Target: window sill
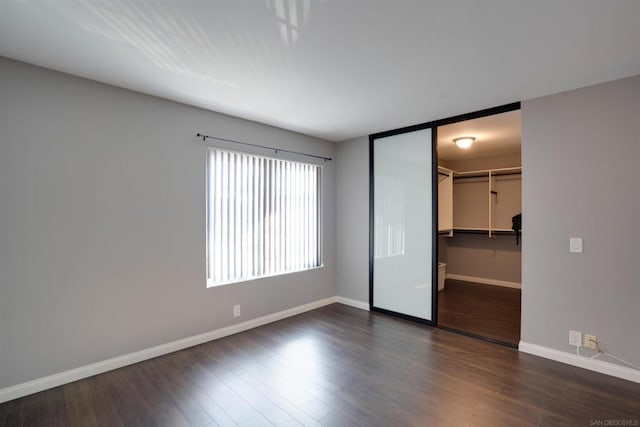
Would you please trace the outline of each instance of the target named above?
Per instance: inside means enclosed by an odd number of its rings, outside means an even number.
[[[206,288],[214,288],[229,285],[248,282],[253,281],[281,276],[310,271],[318,270],[324,268],[324,264],[314,267],[297,270],[290,271],[282,273],[278,273],[256,277],[254,277],[232,281],[227,282],[215,283],[211,281],[206,281]]]

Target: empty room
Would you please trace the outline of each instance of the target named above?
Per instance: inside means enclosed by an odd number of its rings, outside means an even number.
[[[85,0],[70,1],[6,0],[0,1],[0,426],[559,426],[640,426],[640,224],[640,48],[640,2],[629,0],[592,1],[276,0],[219,1]]]

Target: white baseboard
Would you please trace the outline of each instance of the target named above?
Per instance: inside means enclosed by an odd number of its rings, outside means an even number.
[[[612,363],[600,360],[581,357],[575,354],[557,350],[522,341],[520,341],[518,350],[524,353],[530,354],[589,370],[612,376],[630,381],[640,383],[640,370],[638,370]]]
[[[95,375],[173,352],[238,333],[337,302],[338,297],[332,297],[306,304],[226,327],[131,353],[30,381],[0,389],[0,403],[45,390]]]
[[[444,278],[463,281],[473,282],[483,284],[512,288],[521,289],[521,283],[498,280],[486,278],[470,276],[456,274],[450,273],[446,273]]]
[[[336,302],[353,307],[364,310],[368,311],[370,310],[369,303],[364,302],[357,300],[339,296],[336,297]]]

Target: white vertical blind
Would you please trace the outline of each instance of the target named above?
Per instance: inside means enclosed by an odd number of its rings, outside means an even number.
[[[320,166],[209,148],[208,152],[207,175],[207,284],[211,286],[313,268],[321,265],[320,234],[320,196],[321,170]]]

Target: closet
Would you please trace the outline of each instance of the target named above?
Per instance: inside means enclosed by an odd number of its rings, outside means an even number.
[[[455,232],[473,232],[481,234],[487,234],[489,238],[502,233],[514,234],[512,219],[515,215],[521,212],[521,167],[512,167],[461,172],[438,166],[439,233],[445,233],[452,237]]]
[[[520,160],[520,110],[504,113],[437,127],[438,179],[438,326],[516,347],[519,340],[520,322],[521,254],[521,226],[514,226],[514,217],[522,213],[522,168]],[[454,142],[463,136],[473,141],[470,148],[459,148]]]

